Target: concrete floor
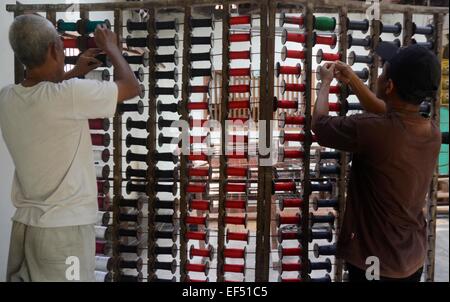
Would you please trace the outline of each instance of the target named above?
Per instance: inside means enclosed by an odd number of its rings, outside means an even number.
[[[436,249],[435,268],[435,281],[440,282],[449,282],[449,219],[448,215],[446,216],[441,216],[437,221],[436,231],[437,231]]]

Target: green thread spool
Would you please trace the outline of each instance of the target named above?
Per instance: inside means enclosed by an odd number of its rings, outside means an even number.
[[[105,20],[101,21],[88,21],[86,25],[86,33],[93,33],[98,25],[104,24],[109,29],[111,28],[111,24],[110,24],[109,20]]]
[[[334,31],[336,26],[336,20],[333,16],[332,18],[328,17],[318,16],[320,17],[314,17],[314,29],[324,31]]]
[[[77,31],[77,23],[73,22],[66,22],[63,20],[58,20],[57,23],[57,28],[59,32],[73,31]]]

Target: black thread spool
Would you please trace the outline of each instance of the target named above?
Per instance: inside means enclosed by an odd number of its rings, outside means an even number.
[[[311,225],[311,226],[318,223],[327,223],[331,226],[334,224],[335,218],[334,214],[331,212],[328,213],[328,215],[315,215],[313,212],[309,213],[309,221]]]
[[[142,229],[139,228],[135,229],[124,229],[122,228],[118,230],[118,236],[121,237],[128,237],[135,238],[139,241],[142,237]]]
[[[432,41],[421,42],[417,42],[417,40],[413,38],[412,40],[411,38],[411,43],[414,44],[416,44],[431,50],[434,48],[434,42]]]
[[[143,65],[144,67],[148,67],[149,63],[149,52],[145,50],[143,54],[141,55],[135,55],[131,56],[126,53],[123,54],[124,59],[125,59],[128,64],[139,65]]]
[[[156,223],[162,223],[175,224],[177,219],[177,218],[175,213],[171,214],[158,214],[154,215],[154,217],[153,221]]]
[[[171,193],[174,195],[176,195],[178,188],[177,184],[175,181],[174,183],[170,185],[160,184],[155,184],[155,192],[164,192]]]
[[[340,152],[336,151],[322,151],[319,149],[317,149],[315,153],[315,158],[317,163],[321,161],[322,160],[339,160],[340,158]]]
[[[155,177],[156,178],[160,181],[169,180],[171,181],[179,179],[178,178],[178,170],[176,166],[174,169],[168,170],[162,170],[158,168],[156,168],[154,173]]]
[[[189,23],[191,30],[195,28],[211,28],[213,31],[215,27],[215,23],[213,18],[205,19],[196,19],[191,17],[189,21]]]
[[[326,192],[333,192],[333,184],[330,182],[323,182],[321,183],[312,183],[310,187],[311,187],[311,191]]]
[[[126,190],[127,194],[130,194],[132,192],[146,193],[147,191],[147,184],[135,184],[131,182],[128,182],[126,185]]]
[[[353,51],[349,53],[348,60],[349,65],[354,65],[355,63],[359,63],[372,64],[373,62],[373,56],[371,55],[355,55],[357,54]]]
[[[179,138],[177,137],[172,137],[164,136],[161,132],[158,136],[158,146],[161,147],[162,147],[163,144],[178,144],[179,140]]]
[[[120,282],[142,282],[143,280],[143,274],[140,272],[136,275],[120,274],[118,280]]]
[[[205,36],[197,37],[191,36],[191,44],[194,45],[209,45],[212,49],[214,46],[214,36],[212,32],[209,36],[203,37]]]
[[[176,120],[168,120],[164,119],[161,115],[160,117],[159,115],[157,125],[158,123],[158,129],[161,130],[164,128],[178,128],[176,123],[178,123],[178,121]]]
[[[156,96],[165,95],[170,95],[174,97],[174,98],[178,98],[179,92],[178,85],[176,84],[172,87],[162,87],[156,86],[154,89],[155,94]]]
[[[147,22],[133,22],[130,18],[129,20],[128,18],[126,28],[127,26],[127,30],[130,34],[134,31],[149,31],[149,23]]]
[[[148,175],[148,171],[147,170],[139,169],[135,169],[130,166],[128,166],[126,170],[126,179],[129,179],[133,177],[146,179]]]
[[[429,36],[433,35],[434,31],[434,26],[431,24],[429,24],[425,26],[419,26],[414,22],[413,21],[412,28],[413,35],[415,34],[419,34]]]
[[[207,61],[212,62],[212,58],[213,56],[211,52],[211,50],[207,51],[209,52],[197,53],[191,53],[189,54],[189,58],[190,62],[201,61]]]
[[[130,150],[128,150],[126,154],[126,161],[128,164],[132,161],[143,162],[147,163],[148,159],[148,158],[147,154],[140,154],[134,153]]]
[[[135,70],[134,73],[136,77],[139,81],[139,82],[143,82],[144,81],[144,77],[145,75],[144,71],[140,66],[139,68],[136,72]]]
[[[154,42],[157,48],[158,47],[175,47],[175,49],[178,49],[179,45],[179,39],[177,34],[175,34],[173,38],[160,38],[156,37]]]
[[[369,79],[369,74],[370,74],[368,69],[366,68],[361,69],[363,70],[354,71],[357,76],[362,80],[365,82],[366,81]]]
[[[178,72],[177,68],[172,69],[174,70],[168,71],[156,71],[155,73],[155,77],[157,80],[161,79],[165,79],[172,80],[176,82],[178,81]]]
[[[399,39],[395,39],[391,41],[383,41],[380,37],[379,40],[381,42],[389,43],[397,47],[397,48],[401,47],[401,41]]]
[[[112,67],[112,63],[109,58],[106,54],[100,54],[95,57],[95,58],[101,62],[102,62],[101,68],[102,67],[108,68]]]
[[[330,278],[329,274],[327,274],[323,277],[315,278],[308,278],[309,282],[324,283],[330,283],[331,281],[331,276]]]
[[[127,148],[129,148],[133,145],[143,146],[147,146],[148,140],[147,138],[142,138],[134,137],[130,134],[129,134],[126,136],[126,140],[125,140]]]
[[[178,52],[176,51],[175,50],[173,54],[159,54],[155,55],[155,63],[173,63],[174,65],[178,65]]]
[[[171,279],[161,278],[157,277],[159,276],[153,275],[152,275],[149,280],[151,282],[177,282],[177,280],[175,276],[174,275]]]
[[[320,199],[316,197],[314,197],[312,203],[313,208],[316,212],[319,208],[330,208],[337,209],[338,207],[338,199],[334,198],[330,199]]]
[[[336,253],[336,244],[326,245],[319,246],[318,244],[314,244],[313,251],[314,249],[314,255],[317,259],[320,256],[328,256],[335,255]]]
[[[172,200],[160,200],[157,196],[153,204],[153,208],[156,209],[165,209],[176,210],[176,207],[178,203],[178,199],[176,198],[175,198]]]
[[[143,84],[139,84],[139,96],[140,98],[144,98],[145,96],[145,90],[146,92],[145,87]]]
[[[131,129],[137,129],[146,130],[147,128],[147,121],[136,121],[131,119],[133,118],[129,117],[128,117],[126,121],[126,127],[127,131],[131,131]]]
[[[209,68],[192,68],[192,66],[190,66],[190,79],[192,79],[196,77],[212,77],[213,73],[213,66],[212,66]]]
[[[365,48],[365,50],[369,50],[371,46],[371,40],[370,36],[366,36],[365,38],[353,38],[353,36],[349,34],[347,37],[348,45],[347,47],[348,49],[355,46],[361,46]]]
[[[178,241],[177,240],[177,233],[174,231],[163,231],[159,230],[154,232],[154,238],[157,239],[170,239],[174,242]]]
[[[141,224],[143,216],[141,211],[136,214],[133,214],[119,213],[118,218],[118,222],[129,222],[136,223],[137,225]]]
[[[125,41],[128,47],[137,47],[144,48],[149,46],[150,44],[150,40],[149,42],[150,36],[148,36],[144,38],[134,38],[131,36],[127,36]]]
[[[173,274],[175,274],[177,266],[177,263],[175,259],[170,262],[165,262],[157,260],[154,263],[154,270],[165,270],[169,271]]]
[[[340,173],[340,166],[338,165],[329,165],[323,166],[325,165],[320,166],[318,163],[316,166],[315,175],[315,177],[318,178],[322,176],[325,176],[336,175]]]
[[[141,271],[143,266],[143,262],[142,258],[138,258],[135,260],[126,260],[122,258],[119,258],[118,263],[119,268],[122,269],[135,269],[139,272]]]
[[[380,23],[380,32],[383,33],[391,33],[396,37],[397,37],[401,34],[402,28],[402,24],[399,22],[397,22],[393,25],[386,25],[381,22]]]
[[[134,245],[128,245],[120,244],[118,247],[119,254],[120,253],[124,253],[135,254],[139,257],[141,256],[143,248],[142,247],[140,244]]]
[[[176,245],[174,244],[170,246],[160,246],[157,244],[156,244],[153,249],[154,249],[154,253],[157,255],[171,255],[172,258],[174,258],[177,256],[177,252],[178,250]]]
[[[127,207],[134,208],[138,210],[142,209],[143,206],[147,199],[142,196],[139,197],[134,199],[120,198],[119,201],[119,207]]]
[[[348,17],[346,20],[347,26],[347,30],[355,30],[360,31],[364,34],[368,32],[370,24],[368,19],[360,20],[362,21],[350,20]]]
[[[157,112],[160,116],[162,112],[171,112],[175,113],[178,112],[178,103],[165,104],[158,100],[157,103]]]
[[[155,22],[155,29],[156,31],[165,30],[175,30],[177,33],[179,30],[179,23],[177,19],[172,20],[174,21],[161,21]]]
[[[119,105],[119,111],[120,113],[131,112],[136,112],[140,114],[142,114],[144,110],[144,105],[142,101],[140,100],[136,103],[123,103]]]
[[[332,268],[332,264],[329,258],[326,258],[325,261],[321,262],[312,262],[308,260],[308,272],[310,273],[314,270],[326,270],[328,273],[331,272]]]
[[[178,160],[178,156],[177,156],[170,152],[155,152],[153,156],[153,159],[157,162],[162,161],[166,161],[174,163],[172,164],[177,164]]]
[[[315,229],[310,229],[310,240],[308,241],[312,242],[314,240],[326,239],[329,242],[331,242],[333,238],[333,235],[332,228],[328,227],[327,228]]]
[[[442,132],[441,135],[441,143],[443,144],[447,144],[448,146],[449,142],[449,133],[448,131],[446,132]]]

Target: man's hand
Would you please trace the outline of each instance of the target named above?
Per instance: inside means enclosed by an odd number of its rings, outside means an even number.
[[[114,49],[118,49],[117,42],[117,37],[115,33],[108,29],[105,25],[102,24],[97,26],[94,36],[97,47],[104,51],[108,53],[109,52]]]
[[[98,55],[103,51],[97,48],[87,49],[84,53],[83,52],[80,56],[73,70],[74,75],[77,76],[83,76],[102,65],[102,62],[95,58]]]
[[[354,73],[350,66],[346,64],[341,61],[336,61],[335,63],[335,67],[334,76],[340,81],[345,84],[349,84],[350,82],[351,77]]]
[[[331,83],[334,77],[335,65],[334,63],[327,63],[320,67],[320,78],[323,86]]]

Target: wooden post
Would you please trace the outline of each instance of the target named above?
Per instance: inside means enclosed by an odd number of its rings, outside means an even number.
[[[409,45],[411,43],[412,31],[413,31],[412,24],[413,26],[412,14],[411,10],[406,10],[403,15],[403,41],[402,45],[405,46]]]

